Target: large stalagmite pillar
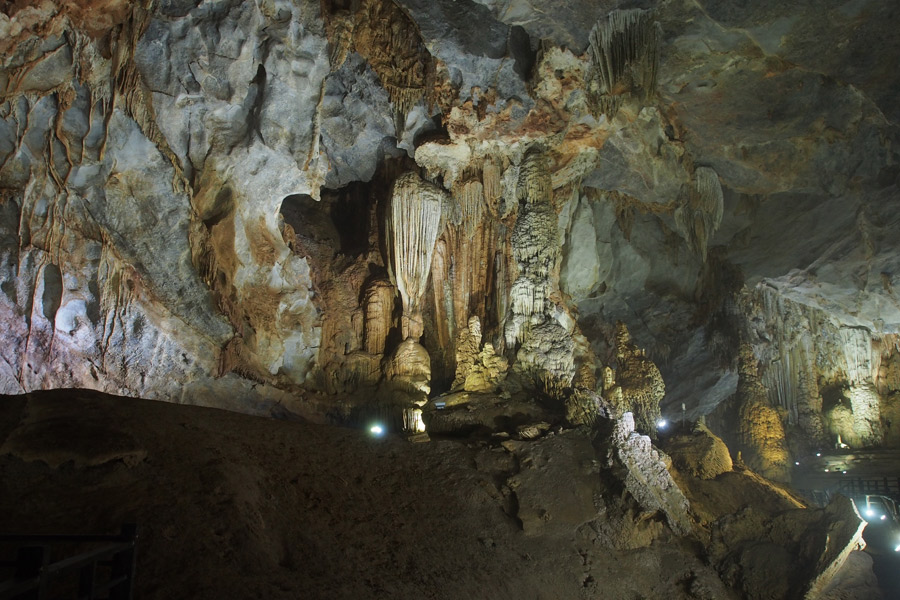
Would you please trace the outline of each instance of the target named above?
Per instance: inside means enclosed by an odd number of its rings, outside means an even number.
[[[430,391],[431,366],[429,354],[419,342],[424,330],[422,303],[430,272],[436,242],[440,229],[445,192],[440,188],[423,180],[415,173],[408,173],[398,178],[394,184],[387,219],[387,226],[390,273],[402,299],[401,333],[403,340],[385,364],[385,375],[396,401],[405,395],[413,405],[423,406]],[[405,427],[412,421],[405,417]],[[405,413],[416,409],[408,408]],[[404,392],[400,397],[396,392]]]
[[[537,379],[551,379],[565,388],[571,384],[574,374],[574,345],[572,334],[574,322],[563,315],[564,311],[552,298],[559,292],[559,274],[558,267],[560,252],[557,215],[552,205],[552,183],[547,156],[535,148],[526,154],[520,167],[517,193],[521,202],[516,224],[512,233],[512,254],[518,269],[518,275],[511,288],[508,313],[504,325],[504,334],[507,348],[517,348],[515,368]]]

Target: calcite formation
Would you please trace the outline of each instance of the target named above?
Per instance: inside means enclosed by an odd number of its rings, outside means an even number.
[[[482,338],[481,325],[477,316],[472,316],[469,321],[468,327],[460,333],[457,340],[456,373],[452,389],[462,389],[468,392],[487,392],[496,391],[507,375],[508,365],[508,360],[497,354],[492,344],[486,341],[482,347]]]
[[[850,49],[878,36],[892,21],[872,2],[854,11],[827,10],[798,19],[795,7],[737,10],[717,5],[651,2],[638,8],[605,4],[527,9],[500,4],[369,0],[353,3],[132,2],[72,4],[48,2],[4,6],[0,162],[3,214],[3,322],[10,333],[0,372],[4,392],[73,385],[178,401],[192,388],[215,403],[225,389],[243,411],[267,412],[274,402],[306,415],[319,413],[308,393],[345,394],[379,385],[385,360],[410,333],[427,350],[438,389],[454,386],[458,336],[477,315],[487,343],[517,371],[565,388],[581,370],[596,373],[614,344],[610,324],[624,320],[667,382],[662,412],[685,401],[696,417],[735,391],[736,351],[711,367],[709,340],[723,339],[723,326],[748,329],[765,384],[787,427],[799,426],[808,448],[841,438],[866,447],[888,440],[888,391],[878,383],[878,363],[900,321],[894,288],[897,260],[891,232],[896,201],[896,78],[872,64],[841,60],[849,51],[815,51],[822,41],[844,36]],[[433,255],[407,256],[416,266],[388,287],[395,251],[389,226],[390,187],[416,171],[443,199],[414,229],[434,238]],[[708,254],[719,264],[742,271],[741,298],[717,291]],[[888,63],[896,49],[889,44],[880,53]],[[591,349],[573,342],[583,331]]]
[[[80,2],[0,2],[0,393],[67,387],[352,425],[378,417],[390,429],[403,429],[559,448],[567,430],[607,438],[611,468],[635,502],[607,502],[609,523],[591,528],[608,547],[647,544],[662,530],[656,512],[680,535],[696,528],[685,499],[653,444],[660,419],[708,422],[694,431],[682,473],[706,483],[737,476],[730,466],[786,482],[799,459],[836,446],[873,449],[900,446],[900,253],[896,233],[900,211],[900,80],[896,17],[889,2],[825,3],[814,11],[797,3],[379,0],[345,1],[132,0]],[[841,550],[808,546],[808,580],[781,591],[795,597],[820,589],[853,542],[856,523],[837,506],[796,528],[796,541],[819,526],[839,529]],[[737,570],[766,564],[769,555],[743,538],[716,558],[732,589],[757,590],[760,584]],[[582,529],[603,503],[579,495],[565,524]],[[522,523],[540,533],[542,496],[523,495]],[[709,536],[777,520],[747,515],[710,526]],[[803,543],[768,540],[783,554]]]
[[[660,403],[665,394],[665,386],[657,366],[646,357],[645,351],[637,347],[633,342],[625,324],[620,322],[616,324],[615,345],[615,354],[617,367],[614,373],[609,367],[604,367],[603,390],[608,399],[621,415],[626,412],[632,413],[636,427],[640,431],[655,436],[661,416]]]
[[[624,479],[626,488],[644,509],[651,512],[660,511],[664,514],[669,525],[675,532],[685,536],[692,530],[692,521],[689,512],[689,503],[669,472],[667,462],[668,457],[653,447],[650,438],[635,431],[635,421],[632,413],[626,412],[616,422],[612,438],[613,442],[610,452],[611,461],[624,467],[626,474]]]
[[[674,219],[679,230],[691,247],[703,257],[706,258],[708,243],[722,222],[724,207],[724,199],[718,176],[714,170],[708,167],[699,167],[694,174],[694,179],[688,190],[682,197],[681,203],[674,213]]]
[[[564,311],[560,311],[554,299],[558,294],[559,247],[557,218],[551,202],[552,184],[546,157],[538,148],[527,153],[520,167],[516,190],[520,204],[511,238],[512,254],[518,274],[511,287],[509,309],[504,332],[507,348],[518,348],[516,367],[535,378],[552,378],[566,386],[570,384],[575,373],[573,333],[574,323]]]
[[[636,91],[645,101],[655,93],[659,58],[659,40],[661,29],[650,11],[638,9],[612,10],[607,17],[599,21],[590,32],[590,55],[596,81],[588,81],[588,90],[594,96],[592,100],[597,113],[613,118],[622,104],[621,94],[625,91]],[[593,91],[591,84],[598,88]]]
[[[424,330],[421,304],[430,272],[434,250],[443,211],[443,195],[439,188],[422,180],[413,172],[400,177],[394,184],[392,195],[388,228],[390,241],[392,273],[395,284],[402,300],[401,334],[404,340],[418,341]]]

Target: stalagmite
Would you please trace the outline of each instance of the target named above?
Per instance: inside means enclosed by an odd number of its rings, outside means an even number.
[[[504,357],[497,355],[492,344],[488,342],[481,346],[482,335],[480,321],[476,315],[469,319],[468,327],[460,332],[457,342],[456,360],[457,366],[456,374],[452,388],[454,390],[462,389],[467,392],[494,392],[507,376],[508,362]]]
[[[790,457],[786,441],[784,427],[778,411],[769,402],[768,395],[759,378],[757,361],[748,345],[741,348],[739,367],[740,374],[737,392],[738,410],[736,423],[739,433],[739,445],[745,464],[768,478],[779,481],[790,481]]]
[[[512,285],[509,296],[509,313],[506,317],[504,333],[507,348],[518,348],[516,368],[538,381],[550,379],[555,380],[551,387],[569,386],[575,373],[574,358],[574,346],[569,325],[557,319],[563,312],[556,311],[551,296],[559,290],[558,266],[560,255],[558,219],[551,202],[553,190],[547,158],[540,150],[532,149],[527,153],[520,166],[516,192],[521,205],[512,236],[512,255],[518,268],[518,276]]]
[[[617,322],[615,335],[617,369],[615,373],[608,367],[604,368],[603,375],[604,395],[620,415],[626,412],[633,412],[635,425],[638,430],[655,436],[660,414],[659,404],[665,394],[665,385],[659,370],[653,362],[646,358],[643,351],[632,342],[630,334],[624,323]]]

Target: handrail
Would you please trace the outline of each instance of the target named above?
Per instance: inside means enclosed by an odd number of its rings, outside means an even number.
[[[128,541],[130,538],[122,534],[110,535],[71,535],[49,534],[0,534],[0,542],[28,542],[45,543],[68,542],[119,542]]]
[[[12,579],[0,583],[0,600],[45,600],[50,592],[52,581],[67,572],[78,573],[78,587],[68,596],[84,600],[94,600],[98,593],[109,592],[108,599],[113,600],[131,600],[133,592],[137,535],[136,525],[123,525],[120,535],[34,535],[6,534],[0,535],[0,542],[13,542],[27,544],[19,547],[16,562],[0,563],[15,567],[15,573]],[[112,543],[51,563],[47,545],[54,543],[108,543]],[[105,581],[98,581],[98,569],[108,575]],[[53,589],[54,597],[58,599],[60,591]]]

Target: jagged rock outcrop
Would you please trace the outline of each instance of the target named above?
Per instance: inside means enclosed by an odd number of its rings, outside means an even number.
[[[672,439],[666,440],[665,447],[666,451],[671,457],[677,469],[691,476],[703,479],[714,479],[724,473],[730,472],[733,468],[733,461],[728,448],[723,440],[710,431],[704,424],[699,423],[688,433],[680,434]]]
[[[811,510],[799,508],[772,515],[761,511],[745,510],[718,520],[713,527],[711,553],[725,579],[749,598],[792,597],[812,600],[820,595],[844,563],[851,552],[866,546],[861,537],[866,524],[859,516],[852,501],[842,496],[837,496],[825,509]],[[828,531],[823,536],[815,531]]]
[[[635,424],[639,431],[655,436],[658,424],[661,419],[660,402],[665,394],[665,384],[656,365],[646,357],[645,351],[637,347],[633,342],[627,328],[624,323],[618,322],[616,326],[615,341],[615,352],[617,367],[614,373],[609,367],[604,367],[603,387],[604,393],[619,415],[629,412],[633,413]]]
[[[73,4],[47,0],[35,6],[8,2],[0,12],[0,322],[10,334],[0,353],[0,389],[11,392],[74,385],[181,402],[188,397],[252,412],[286,411],[331,418],[378,386],[391,355],[407,337],[415,338],[429,357],[435,392],[457,387],[458,353],[473,374],[469,389],[497,387],[505,358],[515,379],[506,391],[541,396],[550,390],[564,422],[593,406],[591,378],[615,359],[613,323],[623,321],[654,368],[637,369],[649,407],[666,383],[660,411],[697,418],[734,394],[739,384],[737,338],[752,346],[765,394],[743,408],[748,419],[784,429],[790,453],[804,454],[840,439],[856,448],[896,442],[896,392],[878,374],[900,327],[897,287],[898,139],[895,99],[900,79],[891,66],[900,57],[889,9],[873,1],[806,13],[796,6],[735,6],[704,2],[571,2],[369,0],[351,3],[132,2]],[[402,188],[414,176],[435,196],[425,212],[391,210],[390,186]],[[639,430],[653,431],[654,410],[637,411],[619,372],[606,400],[635,409]],[[478,358],[456,344],[474,315],[484,328]],[[395,248],[405,231],[421,238],[424,255]],[[386,284],[392,269],[402,309],[397,316]],[[877,56],[856,60],[872,39],[880,40]]]
[[[456,374],[452,389],[462,389],[468,392],[494,392],[507,376],[508,362],[504,357],[498,355],[490,342],[482,343],[481,325],[478,317],[473,316],[469,320],[468,327],[459,334],[457,341]]]
[[[624,479],[625,487],[645,511],[661,511],[673,531],[682,535],[688,534],[692,527],[688,501],[669,473],[667,464],[668,457],[653,447],[649,437],[636,432],[634,417],[629,411],[616,420],[610,452],[610,461],[623,467],[625,471]]]

